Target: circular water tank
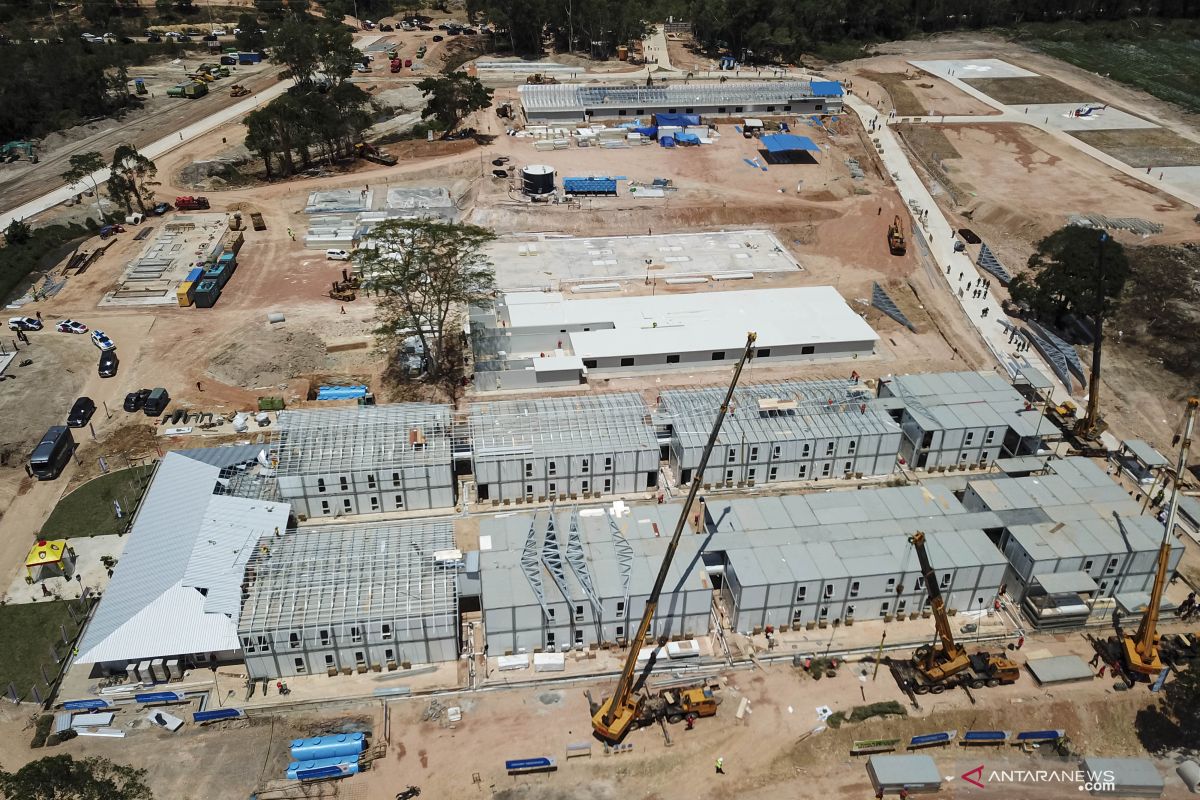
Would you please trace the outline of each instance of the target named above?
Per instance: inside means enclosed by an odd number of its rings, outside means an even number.
[[[521,173],[524,193],[533,196],[538,196],[552,194],[555,190],[555,171],[553,167],[546,165],[532,165],[522,168]]]

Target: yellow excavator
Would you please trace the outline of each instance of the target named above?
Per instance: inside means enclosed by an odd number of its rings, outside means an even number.
[[[947,689],[963,685],[973,688],[991,687],[1015,682],[1019,677],[1019,665],[1002,655],[985,652],[970,653],[955,641],[940,589],[937,575],[928,557],[925,532],[917,531],[909,540],[917,552],[922,576],[934,619],[939,642],[918,648],[910,661],[894,661],[890,664],[892,673],[901,687],[916,694],[940,694]]]
[[[1195,417],[1200,401],[1197,397],[1189,397],[1186,403],[1185,412],[1180,428],[1181,433],[1177,431],[1173,444],[1180,444],[1180,451],[1175,473],[1170,504],[1158,556],[1155,578],[1147,607],[1135,633],[1123,636],[1121,643],[1121,657],[1130,676],[1152,679],[1161,673],[1164,665],[1160,656],[1157,626],[1162,598],[1166,586],[1171,547],[1171,535],[1175,522],[1179,496],[1179,487],[1186,470]]]
[[[725,396],[714,422],[651,592],[635,636],[630,640],[629,651],[615,690],[611,696],[590,704],[594,731],[604,741],[614,743],[621,741],[628,732],[664,719],[673,723],[692,715],[702,717],[716,715],[718,700],[708,688],[701,686],[670,690],[651,695],[635,692],[635,672],[640,649],[647,636],[690,510],[693,506],[710,456],[733,398],[734,392],[745,364],[752,356],[757,334],[750,332]]]

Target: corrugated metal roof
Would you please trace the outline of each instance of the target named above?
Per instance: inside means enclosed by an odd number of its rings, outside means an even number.
[[[184,456],[201,463],[224,468],[246,463],[256,460],[260,452],[269,450],[269,444],[248,444],[186,449],[173,451],[175,454]]]
[[[1146,466],[1151,468],[1165,466],[1168,464],[1168,460],[1148,443],[1139,439],[1130,439],[1123,442],[1123,447]]]
[[[252,554],[258,539],[286,532],[290,508],[289,504],[213,495],[203,516],[199,533],[192,549],[182,581],[182,586],[208,590],[204,605],[205,612],[225,614],[236,621],[240,611],[242,578],[246,563]]]

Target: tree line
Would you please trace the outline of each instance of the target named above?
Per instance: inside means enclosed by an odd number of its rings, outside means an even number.
[[[673,17],[691,22],[696,40],[707,50],[729,52],[748,61],[793,60],[824,44],[898,39],[921,33],[1014,26],[1030,23],[1059,23],[1130,20],[1132,25],[1166,19],[1200,17],[1200,0],[1160,0],[1154,4],[1127,0],[1000,0],[984,3],[971,0],[686,0],[467,0],[467,11],[475,18],[489,20],[497,25],[497,45],[525,55],[540,53],[551,42],[560,50],[568,49],[609,56],[617,46],[641,36],[644,21]]]

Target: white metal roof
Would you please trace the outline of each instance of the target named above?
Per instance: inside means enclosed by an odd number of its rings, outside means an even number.
[[[833,287],[823,286],[630,297],[566,300],[561,293],[513,293],[503,296],[510,329],[517,333],[523,328],[547,328],[592,327],[592,331],[576,331],[569,334],[573,352],[583,359],[592,358],[727,350],[734,356],[744,343],[747,331],[756,331],[758,349],[776,346],[852,342],[875,342],[879,337],[863,319],[854,313]]]
[[[237,649],[236,610],[246,553],[241,552],[241,529],[267,525],[286,527],[289,505],[213,494],[221,468],[177,453],[168,453],[162,460],[138,512],[122,557],[79,646],[81,663],[127,661],[171,655]],[[227,611],[229,596],[233,596],[233,619]]]

